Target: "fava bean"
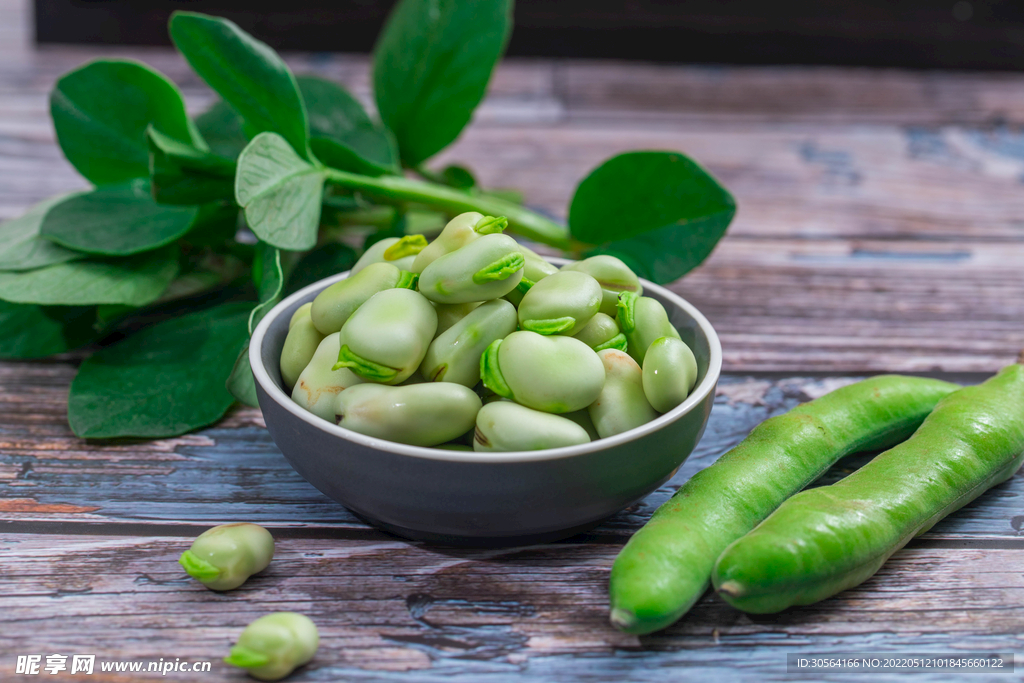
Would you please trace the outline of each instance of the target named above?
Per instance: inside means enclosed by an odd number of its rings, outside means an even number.
[[[546,335],[555,334],[565,334],[571,336],[581,331],[599,310],[602,300],[602,290],[597,281],[585,273],[573,271],[561,271],[545,278],[533,285],[522,298],[518,311],[519,324],[522,329]]]
[[[514,239],[502,234],[487,234],[457,250],[438,257],[423,270],[419,282],[419,291],[434,303],[451,304],[490,300],[504,296],[520,282],[523,274],[524,258]]]
[[[434,335],[439,335],[447,330],[477,307],[483,302],[468,302],[459,304],[434,304],[438,319],[438,327]]]
[[[859,584],[873,575],[896,550],[933,527],[937,522],[1011,476],[1020,468],[1024,455],[1024,365],[1012,365],[981,385],[965,387],[944,397],[908,440],[881,454],[836,484],[802,491],[787,500],[758,526],[726,548],[716,562],[712,579],[718,594],[733,606],[750,613],[774,613],[795,605],[812,604]]]
[[[342,329],[342,341],[337,360],[331,369],[347,368],[364,379],[385,384],[397,384],[408,378],[419,366],[436,331],[437,317],[433,306],[420,293],[407,289],[389,289],[374,294],[349,317]]]
[[[606,349],[596,353],[604,366],[606,380],[598,397],[587,409],[601,439],[619,434],[644,424],[659,416],[649,403],[643,391],[642,374],[641,368],[627,353],[614,349]]]
[[[666,337],[680,338],[679,333],[669,320],[667,313],[661,303],[652,298],[639,296],[628,290],[620,295],[616,320],[619,327],[626,336],[627,342],[627,352],[642,366],[647,349],[657,338]]]
[[[299,376],[312,359],[313,355],[325,336],[316,328],[311,319],[310,312],[311,304],[306,304],[297,311],[290,321],[290,327],[283,346],[280,361],[280,368],[282,380],[287,390],[291,391],[297,381]]]
[[[432,381],[454,382],[471,388],[480,381],[480,357],[492,341],[504,338],[516,330],[517,324],[516,310],[509,302],[502,299],[495,299],[480,305],[432,341],[421,365],[421,371],[424,377]]]
[[[259,618],[246,627],[224,661],[231,665],[245,669],[248,674],[259,680],[274,681],[284,678],[295,669],[311,660],[319,647],[319,635],[315,624],[306,616],[293,612],[276,612]]]
[[[481,408],[476,419],[476,428],[473,447],[475,451],[528,451],[562,447],[588,443],[590,439],[584,428],[567,418],[531,409],[513,402],[501,400],[489,403]]]
[[[612,348],[622,351],[627,351],[627,343],[625,335],[621,331],[613,318],[604,313],[598,312],[586,325],[573,336],[586,344],[596,351]]]
[[[299,307],[293,314],[289,322],[289,330],[296,322],[304,317],[309,317],[311,314],[312,302],[307,302]]]
[[[552,274],[559,272],[559,268],[548,261],[538,254],[522,244],[518,244],[519,248],[523,255],[525,260],[524,269],[524,278],[528,279],[531,283],[536,283]]]
[[[698,368],[694,354],[684,342],[673,337],[662,337],[655,340],[648,349],[643,362],[643,388],[648,400],[654,409],[662,413],[668,412],[683,402],[696,383]]]
[[[366,381],[347,368],[332,369],[337,360],[341,346],[340,333],[336,332],[325,337],[321,342],[309,363],[303,370],[296,381],[291,394],[292,399],[302,407],[321,418],[333,422],[335,418],[335,398],[344,389]]]
[[[629,633],[648,633],[667,627],[681,617],[707,591],[715,561],[728,545],[745,534],[792,495],[817,478],[841,457],[861,450],[872,450],[893,445],[911,435],[940,400],[959,387],[953,384],[929,379],[899,376],[879,376],[847,386],[760,423],[740,444],[686,482],[629,541],[615,560],[610,577],[611,623]]]
[[[427,246],[427,241],[425,236],[418,234],[400,237],[385,238],[376,242],[366,249],[363,254],[352,267],[349,277],[354,276],[370,264],[384,262],[392,264],[401,270],[410,271],[417,255]]]
[[[275,546],[273,537],[266,529],[258,525],[246,523],[234,523],[216,526],[202,533],[180,557],[179,562],[188,574],[212,590],[223,591],[234,589],[241,585],[252,575],[265,569],[271,561]]]
[[[503,217],[486,216],[476,212],[467,212],[457,216],[448,222],[437,238],[423,249],[417,256],[411,268],[412,272],[422,274],[428,265],[442,256],[453,252],[469,244],[484,235],[500,233],[507,227],[507,219]]]
[[[600,437],[587,409],[580,410],[561,414],[561,416],[574,422],[583,428],[587,433],[591,441],[599,440]]]
[[[391,263],[372,263],[358,273],[331,285],[318,294],[313,301],[311,309],[311,317],[314,324],[321,333],[326,335],[340,330],[351,315],[376,293],[395,288],[411,288],[415,286],[415,279],[406,271],[401,271]]]
[[[545,336],[529,331],[516,331],[501,340],[493,341],[481,358],[481,377],[485,386],[499,395],[534,409],[554,413],[567,413],[587,407],[597,399],[605,380],[604,365],[591,348],[574,338],[560,335]]]
[[[598,255],[578,261],[569,263],[562,267],[562,271],[577,271],[589,274],[599,283],[603,293],[601,312],[612,317],[616,315],[619,296],[622,292],[629,291],[638,295],[642,294],[643,290],[638,277],[628,266],[619,259],[610,255]]]
[[[389,386],[370,383],[354,386],[338,395],[336,409],[339,425],[365,435],[417,446],[435,446],[450,441],[472,429],[481,403],[479,396],[468,387],[448,382],[430,382],[404,386]]]

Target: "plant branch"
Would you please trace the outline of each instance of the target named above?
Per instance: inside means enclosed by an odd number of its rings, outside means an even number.
[[[575,245],[566,228],[526,208],[495,197],[471,194],[441,185],[398,176],[371,177],[326,167],[325,171],[327,181],[346,188],[362,192],[376,200],[388,203],[415,202],[451,213],[474,211],[493,216],[505,216],[508,220],[510,230],[529,239],[565,250],[573,249]]]

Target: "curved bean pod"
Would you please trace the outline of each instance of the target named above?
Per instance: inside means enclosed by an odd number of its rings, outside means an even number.
[[[473,429],[477,414],[481,406],[481,400],[475,392],[464,386],[447,382],[429,382],[415,385],[391,386],[368,383],[352,387],[338,394],[336,409],[339,426],[370,436],[417,446],[436,446],[452,440]]]
[[[725,549],[714,567],[713,583],[720,596],[735,607],[751,613],[774,613],[795,605],[812,604],[859,584],[873,575],[895,551],[948,515],[1015,474],[1024,460],[1024,365],[1011,365],[981,385],[965,387],[943,398],[911,438],[875,458],[836,484],[802,491],[785,502],[760,525]]]
[[[231,590],[243,584],[250,576],[263,570],[268,566],[273,556],[275,546],[273,537],[263,526],[246,523],[234,523],[216,526],[202,533],[180,557],[179,562],[188,574],[212,590],[221,591]]]
[[[258,680],[275,681],[287,676],[295,669],[311,660],[319,646],[319,635],[315,624],[306,616],[293,612],[278,612],[263,616],[248,625],[224,661],[231,665],[246,669],[247,673]]]
[[[666,627],[681,617],[707,591],[715,561],[728,545],[751,530],[784,501],[824,473],[838,459],[854,452],[890,446],[910,436],[941,399],[957,389],[957,385],[929,379],[891,375],[874,377],[842,388],[759,424],[744,441],[686,482],[669,501],[662,505],[643,528],[633,536],[615,560],[610,578],[611,622],[621,630],[631,633],[649,633]]]

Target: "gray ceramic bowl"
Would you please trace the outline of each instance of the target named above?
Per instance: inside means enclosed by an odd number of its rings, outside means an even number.
[[[707,319],[691,304],[664,288],[644,281],[645,295],[661,301],[682,338],[694,351],[699,367],[698,384],[683,404],[649,423],[625,433],[585,445],[529,452],[483,453],[448,451],[405,445],[365,436],[321,419],[299,407],[282,388],[278,361],[293,312],[329,285],[348,276],[344,273],[308,286],[279,303],[262,320],[251,337],[250,356],[259,403],[272,438],[296,471],[322,492],[380,528],[407,538],[457,544],[512,544],[555,540],[588,528],[641,499],[667,481],[690,454],[703,434],[711,410],[722,361],[720,341]],[[566,260],[551,258],[557,266]]]

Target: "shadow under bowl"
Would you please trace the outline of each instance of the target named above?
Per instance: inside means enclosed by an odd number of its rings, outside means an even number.
[[[363,435],[314,416],[292,401],[280,378],[279,360],[292,314],[326,287],[348,276],[347,272],[314,283],[284,299],[265,316],[251,336],[250,357],[259,403],[271,436],[293,468],[317,489],[374,525],[398,536],[455,545],[514,545],[557,540],[587,529],[645,497],[669,479],[694,449],[703,434],[713,403],[722,363],[720,340],[707,319],[691,304],[663,287],[642,280],[645,295],[661,301],[674,325],[695,354],[699,370],[696,387],[682,404],[648,423],[622,434],[577,446],[526,452],[496,453],[459,452],[405,445]],[[560,266],[568,261],[551,257],[550,262]]]

